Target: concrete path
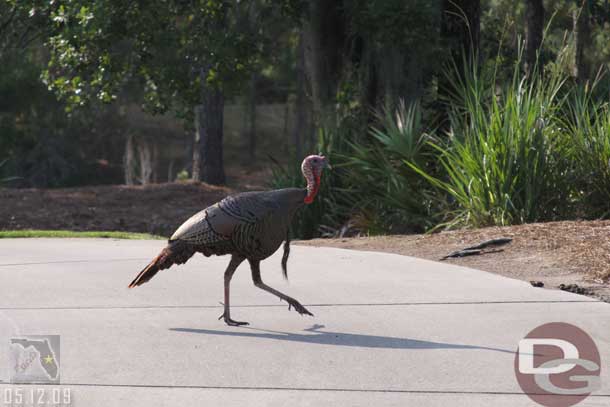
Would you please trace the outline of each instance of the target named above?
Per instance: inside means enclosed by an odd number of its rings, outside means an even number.
[[[602,357],[602,390],[583,402],[583,406],[610,406],[610,304],[563,292],[533,288],[527,283],[465,268],[390,254],[294,246],[289,264],[289,284],[281,279],[280,252],[262,264],[264,282],[300,300],[316,317],[302,317],[272,296],[252,286],[247,263],[239,267],[232,284],[232,318],[251,322],[249,327],[228,327],[216,319],[222,312],[222,276],[228,257],[206,258],[198,254],[186,265],[163,271],[148,284],[130,291],[126,286],[142,267],[164,246],[164,241],[130,241],[86,239],[17,239],[0,241],[0,390],[11,388],[7,346],[11,338],[26,335],[61,334],[61,388],[70,388],[74,407],[117,406],[387,406],[479,406],[514,407],[535,405],[518,387],[512,366],[518,341],[539,324],[558,321],[573,323],[592,335]]]

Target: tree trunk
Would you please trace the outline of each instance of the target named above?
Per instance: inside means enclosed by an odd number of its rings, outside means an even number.
[[[424,77],[425,73],[424,71],[426,67],[423,63],[419,63],[415,58],[411,57],[404,61],[406,75],[404,75],[404,91],[402,99],[409,104],[415,103],[420,101],[424,94]],[[398,105],[399,99],[394,99],[392,106],[395,109]]]
[[[345,19],[341,2],[324,0],[312,0],[309,4],[309,19],[304,23],[305,57],[305,63],[308,79],[311,87],[314,119],[318,127],[334,127],[336,123],[336,111],[335,107],[337,87],[341,78],[346,41],[347,37]]]
[[[158,145],[156,141],[152,140],[150,142],[152,146],[152,176],[151,178],[153,183],[158,183],[159,181],[159,154]]]
[[[573,12],[573,31],[575,47],[574,54],[573,76],[577,79],[578,83],[585,83],[589,75],[589,67],[586,55],[586,48],[590,41],[590,29],[589,22],[590,14],[587,0],[582,0],[580,7]]]
[[[153,173],[153,155],[150,141],[142,137],[140,137],[137,143],[138,155],[139,155],[140,175],[140,182],[142,185],[146,185],[150,183],[152,179]]]
[[[195,132],[192,151],[192,180],[198,182],[202,180],[200,171],[201,167],[201,131],[202,131],[200,123],[201,123],[201,111],[202,109],[200,105],[194,106],[194,122]]]
[[[530,75],[537,69],[540,74],[542,71],[542,62],[539,57],[539,51],[542,44],[544,26],[545,14],[544,6],[542,0],[526,0],[526,17],[527,23],[526,30],[525,53],[525,70],[528,75]]]
[[[172,182],[175,180],[174,173],[174,165],[175,161],[174,159],[170,159],[168,166],[167,177],[167,182]]]
[[[136,177],[135,173],[136,171],[136,164],[135,153],[134,138],[133,134],[128,134],[126,141],[125,147],[124,164],[123,162],[125,181],[125,185],[135,185],[135,181]]]
[[[221,185],[226,182],[223,159],[223,150],[224,96],[222,90],[215,86],[208,86],[206,81],[207,75],[207,70],[202,69],[200,74],[201,82],[202,105],[195,107],[195,138],[193,158],[193,179],[202,181],[210,184]]]
[[[257,144],[256,123],[256,110],[257,88],[256,89],[257,81],[257,74],[253,73],[250,79],[248,97],[247,95],[246,118],[246,130],[248,145],[248,155],[250,160],[250,164],[254,164]]]
[[[383,102],[383,108],[394,111],[401,100],[411,103],[419,100],[424,92],[424,85],[423,78],[425,66],[421,59],[417,58],[420,54],[416,48],[411,48],[399,47],[393,44],[383,44],[377,51],[378,58],[372,63],[378,65],[378,69],[381,74],[378,78],[372,78],[374,83],[381,82],[382,88],[377,91],[377,97],[382,96],[379,100],[373,100],[367,105],[377,108],[379,107],[379,102]],[[375,69],[369,70],[369,74],[374,75]],[[370,86],[364,86],[365,90]],[[366,126],[371,123],[365,123]]]
[[[303,145],[305,138],[305,133],[308,127],[306,122],[307,114],[307,110],[306,81],[304,44],[303,33],[301,32],[297,49],[296,62],[296,89],[295,112],[295,122],[293,136],[297,160],[301,159],[303,155]]]

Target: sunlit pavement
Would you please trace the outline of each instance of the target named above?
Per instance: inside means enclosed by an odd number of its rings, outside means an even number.
[[[518,343],[531,329],[548,322],[565,321],[584,329],[595,340],[602,358],[602,389],[579,405],[586,406],[610,406],[610,304],[563,292],[535,288],[526,283],[475,270],[396,255],[325,248],[293,246],[289,267],[289,283],[282,280],[280,264],[281,252],[262,263],[263,279],[271,286],[301,301],[316,317],[302,317],[274,297],[253,286],[247,263],[240,265],[232,284],[232,318],[250,322],[250,327],[229,327],[217,319],[222,312],[223,272],[229,258],[196,256],[187,264],[161,272],[149,283],[135,289],[126,289],[133,276],[164,246],[164,241],[144,241],[81,239],[1,239],[0,245],[0,389],[50,389],[54,386],[8,385],[12,373],[8,353],[10,339],[31,335],[61,335],[60,389],[70,389],[72,406],[253,406],[526,406],[535,405],[521,390],[515,379],[514,360]]]

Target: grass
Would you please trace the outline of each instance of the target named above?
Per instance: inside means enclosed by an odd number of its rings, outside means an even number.
[[[101,238],[124,239],[136,240],[151,239],[159,240],[160,239],[166,239],[160,236],[142,233],[137,233],[114,231],[79,231],[57,230],[7,230],[3,231],[0,231],[0,239],[3,238]]]
[[[610,102],[596,100],[592,95],[597,82],[588,87],[582,88],[569,100],[565,114],[562,118],[561,123],[568,133],[574,165],[573,182],[576,188],[577,196],[584,203],[582,213],[588,218],[607,218],[610,214],[608,204],[610,197]]]

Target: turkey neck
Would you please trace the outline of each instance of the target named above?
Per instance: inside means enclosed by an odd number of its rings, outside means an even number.
[[[311,204],[319,191],[321,178],[321,174],[315,174],[310,167],[303,170],[303,174],[307,182],[307,186],[306,188],[307,194],[304,200],[304,203]]]

